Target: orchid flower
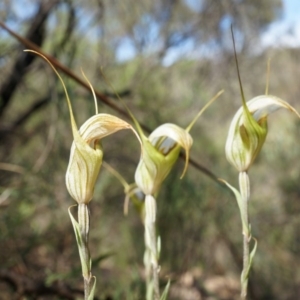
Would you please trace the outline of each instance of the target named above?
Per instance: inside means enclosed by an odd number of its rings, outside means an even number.
[[[266,138],[268,129],[267,118],[269,114],[274,112],[281,108],[285,108],[294,113],[300,118],[299,113],[288,103],[277,97],[269,95],[262,95],[254,98],[246,103],[242,94],[242,99],[243,105],[234,116],[230,126],[225,148],[227,160],[239,171],[239,180],[240,192],[227,182],[222,180],[233,192],[236,197],[240,212],[242,224],[244,240],[243,270],[241,275],[242,299],[246,299],[248,280],[252,263],[257,247],[257,239],[252,237],[248,214],[248,202],[250,198],[250,182],[248,174],[248,170],[261,150]],[[254,246],[251,252],[249,250],[249,244],[252,239],[254,240]]]
[[[160,238],[156,236],[156,230],[155,226],[156,220],[156,197],[163,182],[170,172],[177,160],[179,156],[182,147],[185,152],[185,164],[181,179],[187,170],[189,159],[189,153],[193,140],[189,132],[197,120],[209,105],[221,95],[224,91],[220,91],[215,97],[210,100],[196,116],[186,129],[184,129],[174,124],[168,123],[162,125],[158,127],[147,137],[145,135],[141,127],[126,105],[125,105],[136,126],[142,142],[142,154],[135,173],[135,182],[138,188],[142,191],[145,196],[144,222],[145,230],[145,244],[146,248],[144,257],[144,261],[146,273],[146,281],[147,283],[146,300],[153,299],[157,300],[161,299],[159,289],[159,277],[158,279],[159,267],[158,262],[160,251]],[[170,285],[168,284],[165,289],[162,296],[164,298]]]
[[[232,30],[233,43],[238,77],[242,101],[242,107],[236,113],[232,120],[229,130],[226,142],[225,149],[226,159],[239,171],[239,190],[238,190],[225,181],[221,180],[231,189],[235,196],[239,207],[242,224],[243,242],[243,269],[241,275],[241,299],[247,299],[248,279],[253,260],[257,247],[257,240],[252,236],[248,213],[248,203],[250,199],[250,181],[248,171],[250,167],[261,150],[265,141],[268,131],[267,116],[281,108],[287,109],[300,117],[299,113],[290,105],[286,102],[279,98],[268,94],[268,80],[267,78],[266,95],[258,96],[247,102],[246,102],[242,86],[238,65],[233,32]],[[251,251],[249,246],[252,240],[254,240],[254,245]],[[269,73],[269,61],[267,74]]]
[[[186,129],[184,129],[174,124],[167,123],[158,127],[147,137],[144,133],[140,125],[130,110],[107,79],[103,73],[102,74],[104,79],[107,83],[115,92],[118,98],[124,105],[128,113],[134,122],[142,143],[142,152],[140,160],[135,173],[135,182],[140,191],[145,195],[144,207],[145,244],[146,248],[144,257],[144,261],[146,273],[146,300],[160,300],[165,299],[169,286],[167,285],[161,297],[159,290],[159,280],[158,276],[159,270],[158,262],[160,250],[160,238],[156,239],[156,230],[155,226],[156,218],[156,197],[163,182],[170,172],[179,156],[182,147],[185,152],[185,166],[181,178],[183,177],[187,169],[189,160],[189,152],[193,142],[192,138],[189,132],[197,120],[209,105],[219,97],[224,92],[221,91],[207,103],[197,115]]]
[[[67,188],[70,194],[79,204],[83,203],[87,205],[93,196],[94,186],[102,163],[103,153],[100,140],[106,136],[123,129],[131,129],[134,131],[130,124],[114,116],[106,114],[97,114],[85,121],[78,132],[74,124],[72,124],[74,139],[71,149],[70,159],[66,175],[66,182]]]
[[[178,158],[180,153],[181,147],[185,152],[185,165],[181,177],[182,178],[186,172],[189,160],[189,152],[193,142],[193,140],[189,132],[197,120],[210,104],[216,100],[224,91],[221,91],[207,103],[196,116],[186,129],[184,129],[174,124],[168,123],[162,125],[158,127],[150,134],[148,138],[145,136],[140,126],[134,117],[132,116],[142,141],[142,155],[135,173],[135,181],[138,187],[142,190],[145,195],[157,195],[162,183],[168,175]]]
[[[269,114],[274,112],[281,108],[285,108],[294,113],[299,117],[300,117],[299,113],[290,105],[286,102],[277,97],[269,95],[262,95],[254,98],[246,103],[243,99],[243,105],[234,116],[230,126],[225,148],[227,160],[240,172],[247,171],[252,164],[259,153],[265,141],[268,129],[267,122],[267,118]]]
[[[174,124],[164,124],[155,129],[149,136],[147,139],[143,134],[141,138],[142,140],[143,150],[141,158],[135,173],[135,181],[138,187],[147,195],[157,195],[162,183],[171,170],[178,158],[181,147],[186,151],[186,159],[185,166],[182,177],[183,176],[188,166],[189,152],[193,142],[192,138],[188,131]]]
[[[130,124],[112,115],[106,114],[98,114],[97,100],[92,86],[86,77],[82,72],[91,89],[95,102],[96,114],[88,119],[78,130],[73,113],[72,107],[65,84],[57,71],[51,63],[46,57],[39,53],[31,50],[26,50],[40,56],[47,61],[58,77],[62,84],[66,97],[70,115],[72,132],[74,140],[71,147],[70,157],[66,175],[66,184],[68,191],[72,197],[78,204],[78,221],[75,220],[69,208],[69,213],[74,230],[79,251],[84,281],[84,300],[93,300],[96,283],[96,279],[91,272],[91,260],[88,246],[89,226],[89,212],[88,205],[93,196],[95,184],[102,164],[103,152],[101,145],[101,139],[120,130],[127,129],[131,129],[135,134],[141,143],[140,139],[136,132]]]
[[[68,191],[74,200],[79,204],[88,204],[93,196],[94,186],[99,173],[102,162],[103,152],[101,145],[101,140],[105,137],[123,129],[131,129],[141,143],[139,136],[131,125],[123,120],[110,114],[98,113],[97,101],[94,90],[92,86],[86,77],[83,72],[82,72],[90,87],[94,98],[96,114],[88,119],[78,130],[76,122],[73,113],[71,102],[65,85],[61,77],[50,61],[43,55],[33,50],[25,50],[25,51],[34,53],[40,56],[47,61],[58,77],[62,84],[65,93],[70,115],[72,132],[74,140],[71,147],[70,157],[66,175],[66,184]]]

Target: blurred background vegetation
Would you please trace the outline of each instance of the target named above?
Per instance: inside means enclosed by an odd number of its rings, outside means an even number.
[[[237,186],[237,173],[225,159],[224,146],[230,121],[241,103],[230,34],[231,22],[235,30],[242,81],[247,99],[265,93],[267,59],[271,58],[270,93],[282,98],[299,110],[300,53],[298,48],[260,48],[260,37],[270,24],[282,16],[283,3],[279,0],[224,0],[138,0],[97,0],[93,1],[73,0],[2,0],[0,7],[0,21],[53,56],[79,76],[81,67],[96,89],[118,106],[122,107],[101,76],[100,68],[141,123],[152,129],[163,123],[172,122],[184,127],[212,96],[222,88],[226,92],[204,113],[191,132],[194,142],[191,154],[194,160],[218,176]],[[0,275],[0,299],[77,299],[82,297],[82,281],[77,247],[67,210],[74,202],[67,193],[64,180],[72,137],[68,111],[63,90],[54,73],[43,60],[23,52],[24,46],[4,30],[0,29]],[[179,179],[183,166],[181,159],[164,184],[158,199],[158,229],[162,239],[161,282],[172,280],[170,299],[196,300],[209,299],[238,299],[242,254],[241,224],[236,201],[231,193],[200,170],[191,165],[184,179]],[[253,235],[258,239],[258,248],[250,280],[249,299],[300,299],[300,233],[299,142],[300,124],[294,115],[282,111],[270,117],[269,135],[262,152],[250,172],[252,188],[250,212]],[[143,227],[135,210],[130,206],[128,217],[123,215],[124,192],[121,183],[102,167],[91,204],[91,254],[94,259],[93,272],[97,277],[97,299],[144,299],[143,266]],[[105,160],[117,169],[128,182],[132,182],[140,151],[138,144],[130,132],[121,132],[104,140]],[[63,75],[69,92],[78,124],[82,123],[94,113],[94,105],[91,93],[67,76]],[[100,112],[119,114],[99,101]]]

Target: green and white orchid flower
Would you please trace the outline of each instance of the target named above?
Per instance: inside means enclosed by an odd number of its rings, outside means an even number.
[[[88,204],[93,196],[94,186],[102,164],[103,153],[102,148],[100,143],[101,139],[120,130],[129,129],[134,130],[130,124],[114,116],[106,114],[96,114],[85,122],[78,131],[74,120],[72,123],[72,128],[74,139],[71,149],[70,158],[66,176],[66,185],[70,194],[79,204],[83,203]],[[70,118],[74,119],[73,116]]]
[[[98,176],[102,162],[103,156],[103,151],[101,145],[101,140],[105,137],[123,129],[131,129],[141,143],[140,138],[134,129],[130,124],[119,118],[110,114],[98,113],[97,101],[94,90],[92,86],[86,77],[83,72],[82,72],[91,89],[94,98],[96,114],[88,119],[78,130],[73,111],[66,87],[61,77],[50,61],[43,55],[33,50],[25,50],[25,51],[34,53],[42,57],[49,64],[56,74],[61,82],[65,93],[70,115],[71,125],[74,140],[71,147],[70,157],[66,175],[66,184],[68,191],[74,200],[79,204],[88,204],[93,196],[94,190],[94,186]]]
[[[284,108],[295,113],[300,118],[299,114],[291,105],[279,98],[268,94],[268,80],[267,78],[266,95],[257,96],[246,103],[238,66],[238,62],[235,47],[234,36],[232,31],[234,50],[238,77],[242,101],[242,106],[235,114],[230,125],[225,147],[225,152],[227,160],[239,171],[239,191],[224,180],[221,180],[231,189],[235,196],[239,207],[242,224],[243,244],[243,269],[241,275],[241,298],[245,300],[247,296],[248,280],[254,256],[257,249],[257,240],[252,236],[248,213],[248,205],[250,198],[250,181],[248,171],[251,166],[260,152],[266,139],[268,129],[268,125],[267,121],[268,115],[276,111],[281,108]],[[249,247],[252,240],[255,242],[251,252]],[[268,75],[269,71],[269,61],[268,66]]]
[[[239,172],[247,171],[252,164],[259,153],[266,139],[268,128],[267,119],[268,115],[276,111],[281,108],[287,109],[295,113],[299,117],[300,117],[299,113],[290,105],[288,103],[277,97],[269,95],[262,95],[254,98],[246,103],[242,96],[243,105],[234,116],[230,126],[225,148],[225,151],[227,159]]]
[[[299,117],[299,113],[288,103],[277,97],[269,95],[264,95],[258,96],[247,102],[246,102],[242,91],[242,106],[234,116],[230,126],[225,148],[226,158],[239,172],[239,180],[240,192],[227,182],[222,180],[233,192],[236,197],[240,212],[242,224],[244,240],[243,270],[241,276],[241,285],[242,289],[241,293],[242,299],[246,299],[249,274],[253,260],[257,247],[257,240],[252,237],[251,228],[248,215],[248,203],[250,199],[250,182],[248,174],[248,170],[261,150],[266,138],[268,130],[267,118],[269,114],[273,113],[279,109],[284,108],[295,113]],[[249,244],[252,239],[254,240],[254,246],[251,252],[249,250]]]
[[[160,253],[160,238],[156,236],[156,197],[163,182],[166,178],[179,157],[181,147],[185,152],[185,166],[181,178],[183,177],[187,169],[189,160],[189,153],[193,140],[189,132],[197,120],[209,105],[219,97],[224,91],[220,91],[215,97],[210,100],[196,116],[186,129],[184,129],[174,124],[168,123],[162,125],[158,127],[147,137],[145,135],[141,127],[138,122],[127,107],[126,107],[134,122],[142,142],[142,152],[140,160],[135,173],[135,182],[137,186],[145,195],[144,223],[145,229],[145,244],[146,248],[144,256],[144,261],[146,273],[147,288],[146,295],[146,299],[153,299],[157,300],[161,299],[159,289],[159,281],[158,277],[159,269],[158,261]],[[167,295],[168,284],[163,295]]]
[[[94,89],[84,74],[83,74],[90,87],[94,97],[96,114],[88,119],[78,130],[73,113],[72,107],[65,84],[57,71],[48,59],[43,55],[35,51],[27,50],[40,56],[47,61],[58,77],[63,87],[66,97],[70,115],[72,132],[74,140],[71,147],[70,157],[66,175],[66,183],[67,189],[71,196],[78,204],[78,222],[73,216],[69,207],[69,213],[74,230],[79,251],[84,281],[84,300],[93,300],[96,283],[96,279],[91,272],[91,260],[88,246],[89,228],[89,210],[88,205],[92,198],[94,193],[94,187],[102,164],[103,152],[101,145],[101,140],[105,137],[123,129],[131,129],[135,134],[140,142],[139,137],[133,127],[128,123],[112,115],[106,114],[99,114]]]
[[[221,91],[206,104],[196,116],[186,129],[184,129],[174,124],[168,123],[162,125],[158,127],[147,137],[144,134],[140,126],[134,117],[132,116],[142,141],[142,155],[135,173],[135,181],[138,187],[142,190],[145,195],[151,195],[156,196],[160,189],[162,183],[168,175],[178,158],[180,153],[181,147],[185,152],[185,164],[181,179],[186,172],[188,166],[190,149],[193,143],[193,140],[189,132],[197,120],[209,105],[217,99],[224,91]]]
[[[141,136],[143,148],[142,155],[135,173],[135,181],[138,187],[147,195],[157,195],[162,183],[168,175],[178,158],[181,148],[185,149],[186,157],[185,168],[183,174],[184,174],[188,166],[189,152],[193,142],[192,138],[188,131],[174,124],[164,124],[155,129],[147,138],[143,135]]]

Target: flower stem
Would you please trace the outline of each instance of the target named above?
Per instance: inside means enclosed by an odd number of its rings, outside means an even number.
[[[152,288],[154,293],[153,300],[160,300],[159,282],[159,278],[158,253],[157,249],[156,228],[155,229],[156,221],[156,202],[155,198],[151,195],[146,195],[145,202],[145,245],[146,247],[144,260],[145,260],[146,277],[147,291],[146,298],[147,300],[152,298]]]
[[[90,252],[88,247],[89,231],[89,210],[87,205],[85,204],[79,204],[78,209],[78,220],[82,243],[78,245],[81,258],[82,270],[82,272],[84,280],[84,300],[88,300],[91,291],[92,285],[91,263]]]
[[[144,255],[145,276],[146,286],[146,300],[152,300],[153,298],[153,288],[151,282],[152,275],[151,272],[151,265],[150,256],[150,252],[146,247]],[[146,237],[145,239],[145,245],[146,243]]]
[[[248,203],[250,196],[250,184],[249,177],[247,172],[239,172],[239,183],[240,191],[242,199],[242,211],[241,211],[243,223],[247,225],[243,227],[243,270],[241,276],[241,299],[247,299],[247,295],[248,279],[250,267],[250,259],[249,244],[251,239],[251,235],[249,223],[248,210]]]

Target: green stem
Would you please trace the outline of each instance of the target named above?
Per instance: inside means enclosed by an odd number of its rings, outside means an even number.
[[[80,255],[82,256],[82,272],[84,280],[84,300],[88,300],[92,287],[91,261],[89,247],[88,249],[89,231],[89,210],[87,205],[85,204],[79,204],[78,209],[78,220],[82,243],[79,246]]]
[[[152,300],[153,298],[153,290],[151,278],[152,278],[151,272],[151,268],[150,253],[149,249],[146,247],[144,255],[145,276],[146,286],[146,300]],[[146,235],[145,237],[145,246],[146,244]]]
[[[145,202],[145,244],[146,248],[145,253],[146,282],[147,286],[147,293],[146,297],[148,300],[151,294],[152,296],[152,288],[154,293],[153,300],[160,300],[159,281],[159,277],[158,254],[157,247],[156,230],[155,225],[156,227],[156,202],[155,198],[151,195],[146,195]]]
[[[242,199],[242,211],[241,211],[243,222],[248,225],[243,230],[243,269],[241,277],[241,284],[242,288],[241,293],[241,299],[247,299],[248,276],[249,271],[250,267],[250,259],[249,244],[251,239],[251,235],[249,223],[248,210],[248,203],[250,196],[250,184],[249,177],[247,172],[239,172],[239,183],[240,191]]]

